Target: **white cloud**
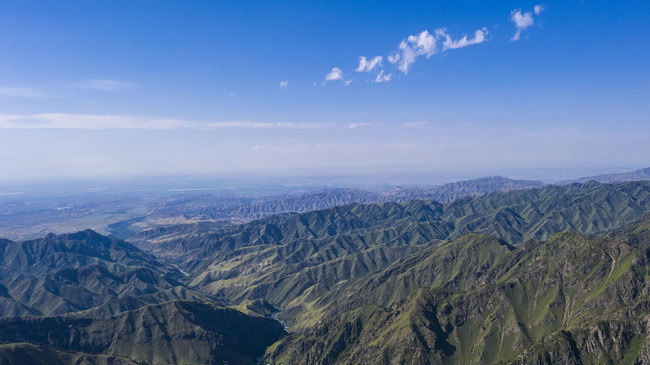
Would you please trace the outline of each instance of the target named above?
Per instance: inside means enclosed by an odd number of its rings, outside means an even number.
[[[545,9],[545,7],[543,5],[539,4],[534,6],[534,14],[536,15],[540,15]]]
[[[379,74],[376,77],[375,82],[378,83],[383,82],[387,82],[392,80],[392,73],[386,74],[385,74],[384,70],[381,70]]]
[[[531,13],[529,12],[522,13],[522,9],[516,9],[511,12],[511,19],[515,24],[517,28],[521,28],[524,29],[534,24],[534,21]]]
[[[336,67],[333,67],[331,71],[325,76],[325,80],[321,83],[321,86],[323,86],[329,81],[335,81],[339,80],[345,84],[346,86],[352,83],[352,79],[346,80],[344,79],[343,72],[340,68]]]
[[[326,75],[325,80],[326,81],[332,81],[339,80],[343,79],[343,74],[341,69],[337,67],[333,67],[331,71]]]
[[[436,38],[427,30],[425,30],[416,35],[411,35],[401,41],[397,51],[392,53],[388,60],[394,63],[399,63],[398,67],[404,74],[408,73],[410,67],[415,61],[418,56],[425,55],[427,58],[436,53],[437,53],[436,44]]]
[[[400,43],[399,48],[401,52],[399,59],[399,69],[405,74],[407,74],[410,67],[415,61],[418,55],[417,55],[416,51],[411,48],[406,41]]]
[[[359,64],[356,70],[358,72],[370,72],[377,67],[380,67],[382,63],[383,57],[381,56],[377,56],[373,58],[373,59],[369,61],[365,57],[361,56],[363,57],[359,57]]]
[[[426,30],[416,36],[412,35],[408,37],[408,41],[416,47],[414,47],[420,55],[426,55],[427,58],[436,53],[437,53],[436,46],[436,38],[432,35]]]
[[[173,119],[136,117],[131,116],[109,115],[81,114],[53,113],[41,113],[43,114],[25,115],[0,115],[0,129],[76,129],[93,130],[116,129],[144,129],[159,130],[185,128],[190,127],[191,123],[186,121]]]
[[[287,81],[281,81],[279,85],[279,88],[282,89],[288,87],[289,82]]]
[[[393,64],[397,63],[400,59],[400,57],[399,53],[395,52],[387,56],[388,61]]]
[[[444,30],[440,31],[440,36],[444,39],[443,43],[442,50],[456,49],[466,47],[471,45],[480,44],[486,40],[487,28],[476,30],[473,38],[468,38],[466,35],[461,38],[457,40],[453,40]]]
[[[20,87],[6,87],[0,86],[0,95],[2,96],[18,98],[37,98],[46,97],[46,94],[38,90],[32,88]]]
[[[397,50],[391,53],[387,58],[390,63],[397,64],[400,71],[407,74],[411,65],[416,61],[417,57],[422,56],[428,58],[442,51],[461,48],[481,43],[486,41],[487,29],[483,28],[475,31],[473,39],[466,36],[454,41],[444,28],[436,30],[432,35],[427,29],[416,35],[411,35],[401,41]]]
[[[516,33],[513,35],[512,40],[515,41],[519,40],[522,31],[534,24],[534,20],[531,12],[524,12],[520,9],[516,9],[511,11],[511,21],[515,24],[516,28]]]
[[[135,87],[136,85],[132,83],[128,82],[114,80],[102,79],[92,79],[87,81],[77,84],[78,87],[84,89],[106,91],[115,91],[131,89]]]

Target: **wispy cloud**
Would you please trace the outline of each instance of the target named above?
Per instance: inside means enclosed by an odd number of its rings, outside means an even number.
[[[0,192],[0,196],[11,196],[22,195],[25,193],[23,192]]]
[[[330,81],[341,80],[343,77],[342,71],[341,69],[337,67],[333,67],[331,71],[326,75],[325,80],[326,81]]]
[[[411,65],[413,64],[418,56],[425,55],[427,58],[436,53],[437,53],[436,44],[436,38],[427,30],[425,30],[416,35],[412,35],[401,41],[398,47],[398,50],[390,54],[388,58],[389,62],[400,65],[397,68],[405,74],[407,74]]]
[[[445,30],[439,30],[435,33],[444,39],[442,46],[442,51],[453,49],[463,48],[469,46],[481,43],[485,41],[485,37],[487,33],[487,29],[483,28],[475,31],[473,38],[470,38],[466,35],[459,39],[454,41],[446,32]]]
[[[425,30],[402,39],[397,48],[385,57],[379,55],[370,59],[363,56],[359,56],[356,71],[369,73],[374,71],[376,83],[391,81],[394,75],[389,70],[390,65],[394,65],[402,74],[407,75],[411,67],[419,57],[429,58],[438,53],[462,48],[483,43],[488,40],[488,30],[486,26],[474,31],[472,35],[466,34],[458,38],[453,38],[446,28],[439,28],[434,31]],[[516,31],[511,40],[515,41],[519,39],[523,30],[535,24],[534,16],[540,15],[545,9],[545,5],[539,4],[534,6],[532,11],[525,12],[520,9],[511,10],[510,19],[515,25]],[[345,81],[342,69],[335,66],[326,76],[323,85],[329,81],[340,80],[348,84],[352,81]],[[389,65],[385,68],[383,61],[388,60]]]
[[[512,10],[510,18],[516,27],[516,31],[511,40],[516,41],[520,39],[522,31],[531,26],[534,25],[534,20],[533,13],[536,15],[540,15],[546,8],[542,5],[535,5],[532,14],[531,11],[525,12],[521,9],[516,9]]]
[[[444,28],[436,29],[433,35],[427,29],[415,35],[411,35],[401,41],[397,50],[391,53],[388,58],[390,63],[397,64],[400,71],[405,74],[408,74],[409,69],[419,56],[424,56],[428,58],[442,51],[463,48],[468,46],[482,43],[486,41],[487,27],[474,31],[474,37],[470,38],[466,35],[459,39],[455,40],[450,36]]]
[[[344,83],[345,85],[349,85],[352,81],[352,79],[345,80],[342,69],[338,67],[333,67],[331,71],[326,75],[324,80],[321,85],[325,85],[328,81],[340,81]]]
[[[326,82],[331,81],[342,80],[343,78],[343,73],[341,69],[337,67],[333,67],[331,71],[326,75],[322,85],[325,85]]]
[[[40,98],[48,96],[39,90],[31,88],[21,87],[12,87],[0,86],[0,95],[2,96],[14,98]]]
[[[0,129],[75,129],[92,130],[115,129],[144,129],[159,130],[183,128],[187,128],[192,126],[191,122],[176,119],[154,118],[113,115],[79,114],[57,113],[40,113],[42,114],[24,115],[0,115]]]
[[[385,70],[381,70],[379,74],[376,75],[375,81],[376,83],[387,82],[392,80],[392,73],[387,74],[383,71]]]
[[[83,89],[93,90],[108,91],[117,91],[131,89],[136,86],[134,83],[122,81],[115,80],[101,79],[92,79],[82,82],[78,83],[76,86]]]
[[[358,123],[351,123],[347,125],[347,128],[350,129],[356,129],[374,127],[380,125],[377,123],[360,122]]]
[[[138,129],[145,130],[164,130],[185,129],[206,131],[224,129],[249,129],[253,130],[270,129],[303,130],[342,129],[350,128],[348,124],[332,123],[307,123],[236,121],[200,122],[168,118],[156,118],[137,116],[82,114],[55,113],[44,113],[29,115],[0,115],[0,129],[66,129],[89,130],[115,130],[119,129],[130,130]]]
[[[360,58],[359,56],[359,64],[356,70],[358,72],[370,72],[377,67],[381,67],[383,58],[381,57],[383,56],[377,56],[372,59],[373,60],[368,61],[365,57],[361,56]]]
[[[225,128],[248,129],[282,129],[305,130],[310,130],[327,129],[340,128],[340,125],[336,123],[305,123],[283,122],[263,122],[241,121],[228,121],[224,122],[218,122],[196,123],[192,124],[191,128],[195,129],[212,130]]]
[[[279,88],[282,89],[288,87],[289,82],[287,81],[281,81],[279,84]]]

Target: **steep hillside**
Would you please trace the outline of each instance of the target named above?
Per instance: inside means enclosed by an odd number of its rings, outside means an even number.
[[[196,222],[162,226],[154,229],[142,229],[134,226],[141,224],[140,220],[126,221],[111,225],[115,232],[131,232],[124,236],[149,252],[166,256],[171,254],[164,250],[165,243],[171,240],[180,241],[211,231],[213,232],[226,225],[245,222],[275,214],[298,213],[357,203],[362,204],[377,204],[387,202],[406,202],[412,200],[433,200],[445,203],[462,198],[480,196],[488,193],[530,189],[545,185],[536,181],[514,180],[496,176],[446,184],[432,188],[399,188],[379,193],[375,193],[354,189],[331,189],[315,192],[261,198],[247,203],[228,205],[221,203],[222,199],[217,201],[212,207],[208,204],[215,199],[207,195],[201,204],[200,199],[187,199],[192,205],[183,200],[178,201],[183,204],[176,211],[171,204],[153,214],[182,214],[184,218],[203,220],[217,220],[217,222]]]
[[[17,363],[26,358],[31,363],[51,364],[56,363],[75,363],[79,361],[101,361],[105,363],[192,364],[255,364],[267,346],[278,340],[284,333],[281,324],[271,319],[248,316],[237,311],[203,303],[184,301],[174,301],[140,308],[103,319],[80,318],[67,316],[59,317],[17,317],[0,319],[0,342],[4,343],[0,348],[4,363]]]
[[[233,363],[251,363],[263,353],[269,363],[341,364],[346,363],[569,363],[646,361],[650,353],[647,345],[649,297],[650,182],[633,182],[611,185],[591,182],[465,197],[443,205],[435,201],[412,200],[405,203],[351,204],[297,214],[275,215],[213,231],[213,226],[196,229],[190,226],[158,228],[162,236],[173,237],[150,245],[176,264],[170,265],[128,243],[88,231],[23,242],[0,240],[0,307],[7,317],[0,320],[0,354],[13,361],[124,363],[210,363],[211,359]],[[290,332],[285,339],[281,323],[268,317],[279,318]],[[229,310],[215,301],[231,305]]]
[[[489,193],[513,191],[514,190],[526,190],[541,187],[545,185],[543,182],[538,181],[520,180],[516,180],[505,178],[498,176],[495,176],[463,181],[444,184],[439,186],[427,189],[420,188],[398,189],[382,192],[382,200],[389,201],[403,202],[411,200],[434,200],[443,203],[448,203],[461,198],[480,196]]]
[[[631,246],[619,238],[592,238],[573,233],[563,233],[544,243],[530,242],[516,249],[490,237],[471,235],[408,257],[336,294],[318,321],[310,326],[294,329],[288,337],[268,350],[266,360],[275,364],[404,363],[492,363],[499,362],[532,363],[644,363],[650,361],[648,334],[650,330],[650,291],[648,269],[650,242],[646,240]]]
[[[200,234],[190,238],[164,242],[164,249],[172,253],[176,263],[190,274],[190,286],[205,293],[236,303],[263,299],[282,309],[281,318],[301,326],[318,319],[333,293],[352,287],[356,282],[385,269],[396,261],[472,232],[492,235],[515,247],[529,239],[546,240],[557,232],[572,231],[583,233],[598,233],[620,227],[641,217],[650,211],[650,182],[627,183],[614,186],[593,183],[555,186],[462,199],[445,205],[432,201],[417,201],[363,205],[355,204],[299,214],[269,217],[209,234]]]
[[[56,315],[87,310],[92,311],[87,315],[104,316],[145,305],[176,299],[193,299],[209,301],[205,296],[188,288],[178,280],[185,276],[176,268],[161,261],[126,242],[108,238],[89,230],[67,235],[50,235],[42,239],[20,242],[14,242],[6,240],[0,242],[0,313],[4,316],[37,315]]]
[[[186,277],[181,271],[123,241],[109,238],[89,230],[67,235],[50,235],[42,239],[22,242],[0,240],[0,318],[0,364],[74,364],[81,363],[102,364],[181,363],[204,364],[255,364],[267,346],[276,341],[284,334],[283,326],[273,319],[247,314],[220,306],[218,301],[190,288],[181,282]],[[276,310],[260,300],[246,312],[268,314]]]
[[[218,217],[226,216],[229,217],[244,217],[248,219],[255,219],[274,214],[292,212],[303,212],[321,209],[354,203],[374,203],[378,201],[377,194],[361,190],[353,189],[329,189],[320,192],[299,194],[268,199],[216,211],[213,214]]]

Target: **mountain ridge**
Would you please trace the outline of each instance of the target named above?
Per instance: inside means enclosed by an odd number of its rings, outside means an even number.
[[[295,329],[290,335],[268,350],[266,360],[278,364],[308,363],[321,364],[355,363],[359,362],[385,364],[397,362],[414,363],[472,363],[476,362],[535,363],[591,363],[650,360],[650,347],[647,341],[647,330],[650,287],[644,278],[648,269],[646,250],[650,242],[636,248],[621,242],[598,237],[592,238],[570,232],[556,235],[546,243],[529,242],[518,248],[510,248],[491,237],[471,235],[398,261],[383,271],[369,276],[337,296],[342,299],[333,300],[315,325]],[[455,265],[444,264],[452,257],[457,261]],[[608,338],[606,343],[598,342],[600,338]],[[406,283],[412,289],[399,288]]]
[[[602,174],[575,179],[562,182],[559,184],[582,183],[589,181],[595,181],[600,183],[615,184],[630,181],[637,181],[650,180],[650,167],[632,171],[629,172]]]
[[[444,204],[433,200],[344,205],[295,214],[274,215],[237,225],[183,235],[178,240],[159,241],[159,252],[169,252],[166,262],[137,248],[142,242],[127,243],[89,230],[21,242],[0,240],[0,308],[17,316],[0,318],[0,355],[66,362],[77,361],[154,362],[205,362],[221,353],[231,362],[253,363],[265,351],[264,361],[277,364],[406,363],[488,363],[613,362],[650,359],[650,348],[645,345],[647,318],[637,315],[649,307],[648,250],[650,246],[650,182],[629,182],[613,185],[591,181],[560,186],[553,185],[463,198]],[[235,333],[211,321],[218,316],[228,325],[263,322],[250,328],[261,331],[268,340],[257,347],[237,347],[255,332]],[[231,353],[218,351],[223,333],[229,333]],[[198,358],[187,360],[181,348],[194,348]],[[123,342],[113,340],[115,331],[124,331]],[[598,336],[611,336],[609,342],[598,342]],[[281,329],[289,325],[288,335]]]

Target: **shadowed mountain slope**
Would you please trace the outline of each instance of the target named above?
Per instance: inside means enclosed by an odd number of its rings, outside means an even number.
[[[271,319],[248,316],[240,312],[203,303],[183,301],[174,301],[140,308],[103,319],[94,319],[65,316],[61,317],[16,317],[0,319],[0,341],[6,344],[0,347],[0,354],[12,356],[14,364],[18,359],[29,358],[36,363],[72,363],[80,360],[104,363],[193,364],[255,364],[259,355],[263,353],[266,347],[279,339],[284,333],[281,324]],[[11,349],[6,343],[12,343]]]

